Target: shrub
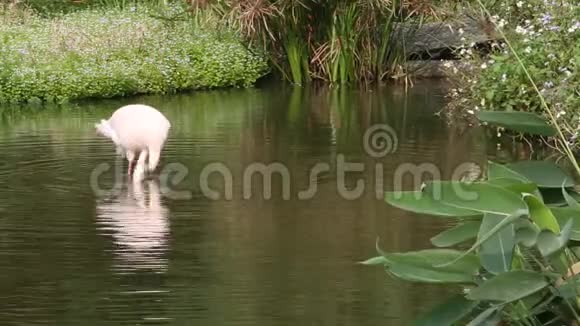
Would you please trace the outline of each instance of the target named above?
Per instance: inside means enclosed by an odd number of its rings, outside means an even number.
[[[34,14],[16,15],[5,12],[0,17],[0,102],[47,101],[63,101],[82,98],[123,96],[144,93],[167,93],[184,90],[224,87],[248,87],[267,72],[267,65],[265,60],[242,45],[233,33],[218,33],[201,28],[188,20],[171,22],[151,17],[145,9],[129,8],[125,10],[118,9],[88,10],[58,16],[50,19],[38,17]]]
[[[513,1],[503,2],[498,11],[503,13],[504,19],[494,15],[496,25],[502,28],[512,46],[533,78],[550,108],[572,144],[578,144],[578,135],[580,123],[580,80],[577,72],[580,55],[580,24],[578,20],[580,9],[571,1]],[[472,113],[482,109],[502,111],[524,111],[547,114],[541,105],[538,95],[515,56],[506,45],[497,43],[489,57],[477,57],[469,46],[460,50],[462,55],[471,58],[473,63],[458,80],[462,86],[454,89],[452,93],[454,107]]]

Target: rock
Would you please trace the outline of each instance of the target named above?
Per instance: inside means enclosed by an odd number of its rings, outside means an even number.
[[[428,23],[421,25],[404,23],[396,27],[395,32],[404,42],[407,53],[419,55],[426,54],[431,58],[437,57],[437,53],[445,49],[454,49],[466,44],[474,43],[479,45],[488,43],[492,41],[500,40],[501,38],[495,30],[492,23],[468,17],[439,23]],[[435,55],[429,55],[430,53]]]
[[[454,76],[454,66],[459,71],[465,71],[469,67],[470,63],[456,60],[411,60],[406,62],[405,69],[411,76],[418,78],[444,78]]]

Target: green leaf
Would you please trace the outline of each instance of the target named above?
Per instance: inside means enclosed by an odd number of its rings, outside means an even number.
[[[488,183],[501,187],[505,189],[510,190],[519,194],[522,193],[531,193],[535,194],[539,196],[541,195],[535,183],[529,182],[525,183],[519,180],[512,178],[507,178],[501,177],[503,178],[498,178],[489,180]]]
[[[386,265],[388,262],[384,256],[377,256],[368,259],[362,262],[360,262],[360,264],[367,265]]]
[[[466,297],[471,300],[488,301],[507,303],[521,299],[533,294],[547,287],[549,284],[545,277],[540,273],[529,271],[513,271],[500,274],[486,281],[479,286],[470,290]]]
[[[535,224],[531,222],[527,219],[521,219],[514,223],[516,232],[516,242],[520,243],[529,248],[535,246],[537,241],[537,237],[540,232],[540,230]]]
[[[463,242],[476,237],[481,223],[480,221],[467,221],[456,226],[450,229],[446,230],[435,236],[431,238],[431,242],[434,246],[439,247],[449,247]]]
[[[509,179],[514,179],[519,181],[522,183],[532,183],[529,179],[517,172],[511,169],[505,165],[489,161],[488,164],[488,176],[489,180],[500,179],[506,178]]]
[[[521,196],[501,187],[484,182],[467,183],[451,181],[434,181],[426,184],[424,191],[430,194],[434,200],[439,200],[443,203],[456,208],[467,209],[483,213],[491,213],[503,215],[512,215],[518,213],[527,213],[527,207]]]
[[[482,312],[465,326],[497,326],[501,320],[501,314],[498,307],[492,307],[487,309]]]
[[[481,263],[484,268],[491,273],[496,274],[507,272],[511,269],[513,253],[516,244],[515,227],[513,222],[492,236],[486,241],[482,243],[478,251]],[[481,227],[479,231],[478,238],[479,239],[485,235],[505,218],[505,216],[493,214],[485,214],[481,223]]]
[[[469,210],[449,206],[435,200],[423,192],[419,191],[409,191],[407,192],[386,192],[385,197],[385,201],[391,205],[404,210],[410,211],[415,213],[446,217],[463,217],[480,215],[479,213]]]
[[[552,207],[551,211],[557,220],[560,226],[562,227],[567,224],[568,220],[572,220],[572,227],[570,235],[570,239],[576,241],[580,241],[580,211],[569,207]]]
[[[549,208],[545,205],[536,197],[529,194],[524,195],[524,199],[529,207],[530,217],[540,230],[546,229],[551,231],[555,233],[559,233],[560,229],[559,225],[556,219]]]
[[[563,186],[562,188],[562,193],[569,207],[573,208],[580,211],[580,205],[576,199],[571,196],[566,190]]]
[[[518,162],[507,164],[507,167],[523,175],[535,183],[541,188],[551,188],[572,187],[574,186],[572,179],[564,170],[554,163],[546,161],[522,161]]]
[[[519,220],[522,216],[521,212],[508,216],[503,219],[496,225],[486,234],[480,237],[474,245],[461,256],[453,260],[436,266],[439,267],[443,267],[454,264],[458,260],[464,256],[470,254],[478,248],[486,241],[494,235],[510,224],[515,222]]]
[[[556,130],[547,123],[545,119],[535,113],[519,111],[512,111],[508,112],[504,111],[480,111],[475,115],[480,121],[484,122],[518,132],[531,134],[533,135],[552,136],[556,136]]]
[[[438,305],[423,315],[413,323],[414,326],[451,325],[461,320],[471,312],[478,304],[478,302],[468,300],[462,295],[456,295],[439,305]]]
[[[435,283],[474,283],[474,276],[480,268],[479,259],[474,255],[465,255],[460,251],[448,249],[427,249],[419,251],[403,253],[386,253],[385,257],[387,261],[387,271],[391,274],[401,279],[414,282]],[[450,266],[442,267],[435,267],[441,262],[457,259],[457,263]]]
[[[573,219],[569,219],[559,234],[556,234],[549,230],[544,230],[539,233],[537,240],[537,246],[541,254],[545,257],[550,256],[558,252],[564,248],[568,242],[570,238],[571,231]]]

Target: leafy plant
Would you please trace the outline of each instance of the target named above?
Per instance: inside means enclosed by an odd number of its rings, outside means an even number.
[[[377,245],[378,255],[361,263],[367,265],[382,265],[390,275],[404,280],[416,282],[456,284],[462,286],[464,294],[453,297],[417,320],[417,324],[432,325],[445,321],[447,325],[470,319],[470,325],[496,324],[501,320],[520,325],[542,325],[548,320],[563,322],[580,321],[580,287],[577,281],[580,241],[578,230],[580,226],[580,194],[575,189],[574,177],[555,164],[543,161],[527,161],[507,164],[489,162],[485,178],[476,182],[432,181],[425,184],[420,191],[389,192],[384,196],[388,204],[413,212],[454,220],[457,225],[434,236],[431,241],[436,248],[403,253],[386,253]],[[483,112],[479,115],[487,122],[507,126],[523,132],[544,134],[552,129],[540,116],[527,114],[524,119],[519,112],[503,113]],[[548,204],[544,196],[558,189],[560,200]]]
[[[578,73],[578,66],[580,55],[580,24],[578,20],[580,9],[574,1],[546,1],[540,0],[524,1],[514,0],[497,2],[494,8],[478,0],[476,2],[485,16],[494,26],[501,38],[491,46],[491,54],[482,56],[477,55],[474,46],[466,44],[464,48],[458,50],[460,56],[469,59],[470,64],[452,79],[457,82],[450,95],[452,99],[450,114],[457,116],[459,112],[472,114],[480,110],[508,112],[517,111],[537,113],[548,119],[572,146],[578,146],[580,142],[578,135],[580,131],[580,81]],[[559,146],[562,152],[568,151],[565,146]]]
[[[150,15],[159,13],[145,8],[128,8],[124,9],[95,9],[80,11],[50,18],[44,18],[34,14],[23,16],[4,15],[0,12],[0,84],[0,102],[25,102],[38,101],[58,102],[91,97],[109,97],[148,93],[170,93],[182,90],[202,89],[222,87],[248,87],[269,71],[264,57],[241,44],[240,39],[232,32],[217,32],[198,26],[194,29],[192,20],[175,21],[171,23]]]

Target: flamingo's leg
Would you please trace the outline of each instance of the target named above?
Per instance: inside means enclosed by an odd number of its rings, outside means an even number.
[[[148,170],[152,172],[153,171],[155,170],[158,164],[160,156],[160,150],[157,148],[151,148],[150,146],[149,150],[148,165]]]
[[[148,155],[148,150],[144,150],[140,152],[138,160],[135,167],[134,176],[135,176],[139,179],[144,175],[145,171],[145,161]]]
[[[132,151],[126,151],[126,155],[128,162],[128,169],[127,174],[130,175],[131,175],[132,170],[133,166],[133,162],[135,157],[135,153]]]

